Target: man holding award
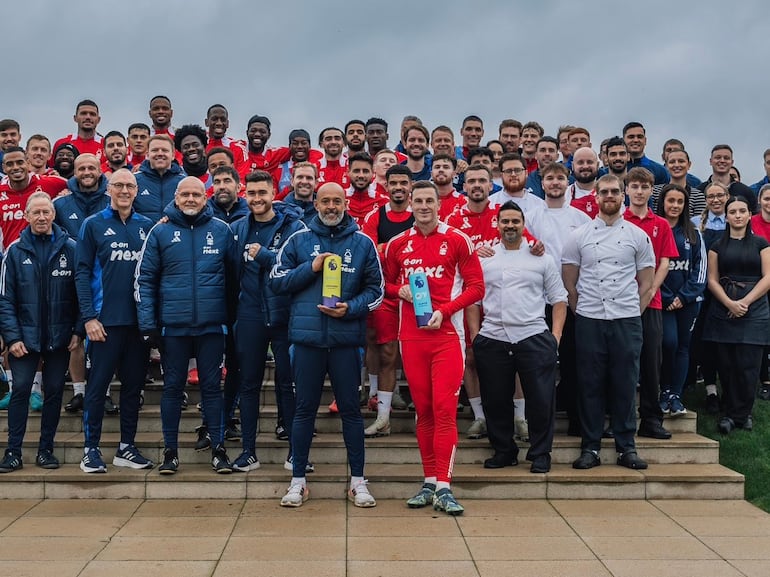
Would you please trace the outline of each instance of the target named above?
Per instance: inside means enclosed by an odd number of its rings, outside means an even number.
[[[451,492],[450,484],[457,441],[456,406],[464,365],[463,310],[484,297],[484,284],[481,266],[469,238],[457,229],[438,221],[439,196],[436,186],[428,181],[417,181],[413,186],[411,203],[415,226],[393,238],[386,247],[384,261],[387,298],[399,298],[400,318],[399,338],[404,368],[417,414],[416,434],[423,464],[424,483],[420,491],[406,503],[410,508],[417,508],[432,504],[434,509],[458,516],[464,511]]]
[[[351,473],[349,500],[357,507],[373,507],[377,503],[368,490],[364,472],[364,427],[359,405],[361,365],[359,350],[365,343],[367,314],[381,303],[383,295],[383,279],[376,247],[346,212],[345,190],[336,183],[326,183],[316,193],[315,205],[318,212],[307,224],[308,228],[292,234],[279,252],[271,276],[271,287],[277,294],[290,294],[289,342],[294,346],[293,368],[296,392],[296,409],[291,436],[293,473],[290,487],[280,503],[284,507],[300,507],[309,495],[305,478],[306,466],[324,380],[328,372],[339,410]]]

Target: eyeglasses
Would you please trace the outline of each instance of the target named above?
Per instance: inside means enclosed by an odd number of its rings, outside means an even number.
[[[115,189],[120,191],[125,190],[132,191],[137,189],[137,185],[133,183],[125,183],[120,182],[116,183],[109,183],[111,187],[115,188]]]
[[[526,169],[524,168],[515,168],[513,169],[508,169],[502,170],[502,173],[508,176],[515,174],[515,175],[519,175],[526,171]]]
[[[598,191],[597,190],[597,195],[602,197],[607,196],[620,196],[624,193],[618,188],[615,189],[606,189]]]
[[[720,200],[726,198],[727,195],[723,193],[718,193],[720,194],[714,194],[706,195],[706,200]]]

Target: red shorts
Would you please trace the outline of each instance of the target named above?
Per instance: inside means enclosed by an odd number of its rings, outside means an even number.
[[[368,326],[374,329],[376,342],[379,345],[398,340],[399,315],[397,302],[389,299],[383,301],[380,307],[376,309],[369,315]]]

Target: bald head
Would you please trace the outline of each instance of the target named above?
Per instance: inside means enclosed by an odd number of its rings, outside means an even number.
[[[82,192],[93,192],[97,190],[99,186],[99,178],[101,175],[101,167],[99,159],[95,155],[88,153],[84,153],[75,158],[74,165],[74,175],[79,187]]]
[[[573,155],[572,168],[573,174],[577,182],[583,186],[580,187],[584,189],[592,187],[598,175],[599,163],[597,154],[590,147],[582,147],[575,151]]]
[[[194,216],[200,213],[205,207],[207,198],[206,199],[205,186],[198,177],[189,176],[182,179],[178,185],[175,194],[175,203],[180,210],[187,216]]]
[[[332,227],[338,225],[344,218],[347,202],[344,189],[338,183],[326,183],[319,188],[316,194],[315,205],[319,218],[324,225]]]

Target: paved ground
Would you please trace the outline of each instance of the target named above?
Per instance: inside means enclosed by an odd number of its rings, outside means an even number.
[[[236,575],[255,577],[474,577],[549,576],[697,577],[770,576],[770,516],[743,501],[499,501],[465,500],[466,516],[454,518],[428,510],[409,510],[399,501],[381,501],[375,509],[360,510],[342,500],[310,500],[301,509],[283,510],[274,500],[156,500],[90,500],[0,501],[0,555],[3,575],[18,577],[48,576],[55,577],[220,577]]]

